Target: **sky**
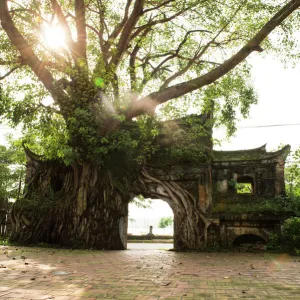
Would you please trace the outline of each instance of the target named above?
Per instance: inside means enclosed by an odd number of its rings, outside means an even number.
[[[300,145],[300,91],[299,87],[300,83],[300,62],[293,68],[290,66],[286,68],[280,60],[273,57],[263,57],[259,55],[255,55],[250,59],[253,66],[252,75],[255,89],[258,94],[258,104],[251,107],[249,119],[241,120],[238,124],[238,129],[234,137],[229,140],[222,143],[221,147],[216,147],[216,149],[229,150],[255,148],[267,143],[267,151],[276,150],[280,144],[290,144],[293,151]],[[214,131],[214,137],[219,139],[225,136],[225,129]],[[253,127],[257,126],[272,125],[278,125],[281,124],[299,124],[292,126]]]

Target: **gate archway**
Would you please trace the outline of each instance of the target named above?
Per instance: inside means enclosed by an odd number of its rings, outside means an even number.
[[[138,193],[144,196],[145,198],[160,199],[168,203],[174,214],[174,250],[200,249],[206,246],[207,240],[207,229],[210,223],[206,218],[200,204],[199,197],[198,198],[199,189],[198,180],[194,178],[189,180],[182,180],[182,174],[181,176],[181,180],[176,180],[179,176],[175,174],[171,175],[172,170],[154,169],[148,170],[144,169],[140,178],[140,183]],[[194,192],[196,189],[196,195]]]

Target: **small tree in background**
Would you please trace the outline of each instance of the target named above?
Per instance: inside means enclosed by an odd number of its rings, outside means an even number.
[[[166,228],[170,226],[173,222],[173,217],[162,217],[159,222],[159,228]]]
[[[20,161],[17,156],[15,151],[12,149],[8,149],[4,146],[0,145],[0,201],[4,199],[9,200],[7,199],[17,200],[20,196],[25,175],[24,165],[20,164]]]
[[[8,202],[18,200],[21,195],[24,183],[25,172],[24,167],[20,162],[17,152],[12,149],[8,149],[4,146],[0,145],[0,224],[5,220],[9,207]]]

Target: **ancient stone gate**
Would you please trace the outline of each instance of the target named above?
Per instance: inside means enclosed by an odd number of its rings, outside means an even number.
[[[183,119],[170,122],[165,122],[163,132],[158,138],[158,142],[161,147],[161,154],[165,151],[166,155],[158,156],[146,165],[146,171],[162,183],[174,182],[194,198],[208,221],[205,230],[205,241],[204,246],[214,246],[226,248],[233,248],[234,241],[241,236],[255,236],[267,242],[271,234],[280,234],[281,226],[287,215],[284,211],[268,212],[259,209],[261,203],[267,200],[271,201],[276,197],[285,195],[284,169],[285,161],[290,149],[289,144],[276,152],[266,152],[266,144],[256,149],[232,151],[214,151],[211,140],[212,135],[211,128],[207,127],[207,135],[188,137],[189,132],[193,131],[193,126],[205,128],[205,124],[210,118],[209,114],[198,117],[198,123],[187,122]],[[198,157],[191,157],[188,152],[178,157],[174,156],[173,161],[171,150],[174,145],[180,149],[198,149],[200,154]],[[174,243],[175,249],[181,249],[176,240],[176,231],[180,230],[180,222],[176,222],[176,217],[174,213],[175,231]],[[170,197],[160,198],[168,202],[173,210],[175,204]],[[158,192],[155,186],[149,196],[153,197],[164,194]],[[172,192],[172,186],[170,186],[169,196]]]

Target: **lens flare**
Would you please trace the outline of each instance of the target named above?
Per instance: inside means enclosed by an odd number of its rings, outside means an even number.
[[[58,26],[49,27],[51,26],[44,28],[42,34],[44,40],[49,47],[54,48],[61,48],[65,46],[65,36],[64,32],[62,28]]]
[[[104,88],[105,85],[104,80],[103,78],[97,77],[94,79],[94,83],[97,87],[102,88]]]

